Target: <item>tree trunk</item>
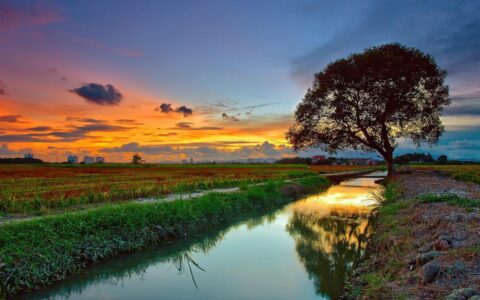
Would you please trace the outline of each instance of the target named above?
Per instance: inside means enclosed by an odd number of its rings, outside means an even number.
[[[394,173],[395,169],[394,171],[393,151],[389,153],[386,153],[385,157],[384,157],[387,164],[387,177],[391,177]]]

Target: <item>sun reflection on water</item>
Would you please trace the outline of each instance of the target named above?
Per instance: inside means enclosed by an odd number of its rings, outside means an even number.
[[[323,193],[309,196],[292,204],[290,210],[292,214],[287,225],[286,229],[295,240],[297,254],[305,269],[314,283],[316,293],[331,299],[338,298],[342,290],[343,283],[347,275],[353,267],[362,258],[371,231],[369,213],[378,204],[374,193],[378,192],[378,186],[373,178],[359,178],[353,180],[345,181],[338,185],[333,186]]]
[[[293,211],[307,211],[311,212],[314,211],[317,213],[322,212],[329,213],[333,212],[364,213],[368,213],[378,203],[374,196],[375,188],[348,186],[337,185],[330,188],[324,193],[309,196],[299,201],[295,202],[292,206]]]

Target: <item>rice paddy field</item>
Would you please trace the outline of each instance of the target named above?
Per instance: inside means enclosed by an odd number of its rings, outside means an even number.
[[[475,165],[410,165],[409,167],[414,169],[421,170],[433,170],[443,172],[452,177],[459,180],[477,183],[480,184],[480,163]]]
[[[350,171],[365,168],[365,166],[321,166],[266,164],[189,164],[182,165],[148,164],[140,165],[120,164],[76,165],[60,164],[44,164],[40,165],[0,165],[0,213],[7,214],[42,214],[55,210],[62,210],[76,208],[81,208],[86,205],[115,202],[146,197],[159,197],[163,195],[174,193],[183,193],[214,188],[223,188],[246,185],[272,179],[276,180],[297,178],[317,173],[326,173]]]
[[[372,169],[380,168],[382,166],[375,166],[355,165],[311,165],[310,168],[313,171],[320,174],[336,173],[343,172],[349,172],[365,170]]]

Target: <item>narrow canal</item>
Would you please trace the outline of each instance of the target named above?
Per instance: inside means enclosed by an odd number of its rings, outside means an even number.
[[[48,288],[21,297],[27,299],[216,299],[336,299],[341,292],[346,274],[363,255],[370,229],[368,215],[376,203],[373,194],[380,187],[373,182],[379,178],[363,177],[345,181],[331,187],[327,191],[301,199],[269,214],[254,218],[200,237],[177,241],[116,258],[96,266],[79,275]],[[381,171],[370,175],[382,176]]]

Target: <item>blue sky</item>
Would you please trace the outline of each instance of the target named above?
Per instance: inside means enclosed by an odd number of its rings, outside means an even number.
[[[310,83],[314,73],[320,71],[331,61],[382,43],[397,42],[431,53],[441,67],[447,69],[453,103],[445,112],[444,123],[448,129],[437,148],[425,150],[438,154],[447,153],[450,157],[480,159],[480,17],[480,2],[475,1],[111,1],[0,1],[0,90],[0,145],[4,155],[14,155],[26,149],[33,149],[48,159],[71,152],[96,153],[102,149],[119,147],[135,143],[156,161],[170,158],[151,152],[152,147],[182,144],[187,151],[178,151],[168,157],[200,156],[208,159],[208,155],[195,152],[196,146],[209,147],[213,156],[223,155],[227,158],[238,155],[231,151],[248,150],[246,155],[268,156],[273,153],[261,150],[265,141],[274,145],[274,157],[288,153],[284,134],[291,122],[291,115]],[[72,92],[89,83],[111,85],[123,96],[120,105],[111,106],[85,101],[85,96]],[[78,131],[79,125],[67,123],[87,117],[101,121],[104,126],[86,130],[67,141],[58,138],[70,134],[73,126]],[[153,109],[163,103],[171,103],[173,108],[183,106],[193,109],[193,115],[186,117],[173,112],[163,113]],[[42,137],[27,128],[52,126],[52,132]],[[170,131],[188,121],[191,130]],[[398,152],[413,150],[408,142],[402,142]],[[2,116],[7,117],[18,116],[18,122],[2,122]],[[130,126],[119,126],[118,120],[131,120]],[[152,131],[163,138],[152,139]],[[115,159],[123,160],[120,152]]]

